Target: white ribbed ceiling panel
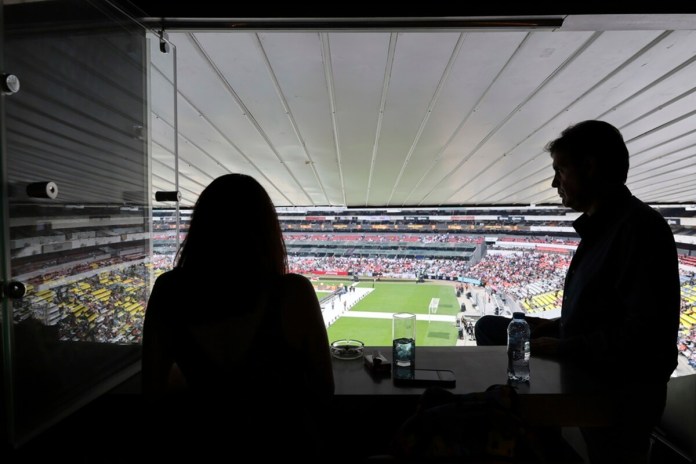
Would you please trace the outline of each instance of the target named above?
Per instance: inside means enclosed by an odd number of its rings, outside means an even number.
[[[385,206],[560,203],[551,183],[550,159],[542,147],[569,125],[587,119],[603,119],[621,128],[632,156],[628,184],[645,202],[696,202],[696,30],[692,17],[678,18],[680,30],[658,29],[643,17],[639,31],[614,18],[566,18],[567,27],[556,30],[494,30],[264,31],[169,31],[169,39],[176,48],[177,71],[180,187],[186,204],[192,204],[200,190],[215,177],[227,172],[244,172],[260,180],[278,206],[308,205]],[[153,104],[153,188],[169,191],[174,184],[171,107]],[[157,63],[152,78],[161,95],[172,82],[164,63]],[[654,22],[665,28],[665,20]]]

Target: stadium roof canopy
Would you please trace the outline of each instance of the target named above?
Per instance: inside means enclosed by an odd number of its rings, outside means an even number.
[[[170,108],[175,83],[178,93],[178,127],[179,183],[184,205],[192,204],[203,187],[215,177],[228,172],[244,172],[260,179],[278,206],[403,206],[559,204],[559,198],[551,185],[551,161],[543,146],[569,125],[588,119],[601,119],[620,127],[632,155],[628,185],[638,197],[652,203],[696,202],[696,11],[583,14],[559,7],[508,15],[359,16],[305,17],[243,17],[191,9],[148,17],[151,27],[163,27],[172,46],[169,54],[153,51],[154,72],[153,179],[155,190],[173,190],[173,121]],[[173,80],[173,54],[178,72]]]

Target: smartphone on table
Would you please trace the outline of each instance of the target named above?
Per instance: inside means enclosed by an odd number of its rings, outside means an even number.
[[[453,371],[449,370],[425,369],[415,369],[408,371],[403,371],[400,373],[394,373],[393,380],[395,386],[414,387],[422,387],[437,386],[445,388],[454,388],[456,385],[456,378]]]

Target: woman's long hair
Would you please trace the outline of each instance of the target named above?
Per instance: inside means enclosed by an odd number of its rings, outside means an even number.
[[[238,277],[252,279],[259,276],[280,275],[287,273],[287,258],[285,244],[275,208],[266,190],[252,177],[242,174],[227,174],[217,178],[206,187],[200,195],[194,207],[188,233],[179,250],[176,268],[209,274],[213,273],[220,277],[232,275]]]

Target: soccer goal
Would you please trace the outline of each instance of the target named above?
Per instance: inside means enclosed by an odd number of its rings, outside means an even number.
[[[429,321],[430,323],[431,315],[436,314],[439,306],[439,303],[440,299],[438,298],[432,298],[429,304]]]

